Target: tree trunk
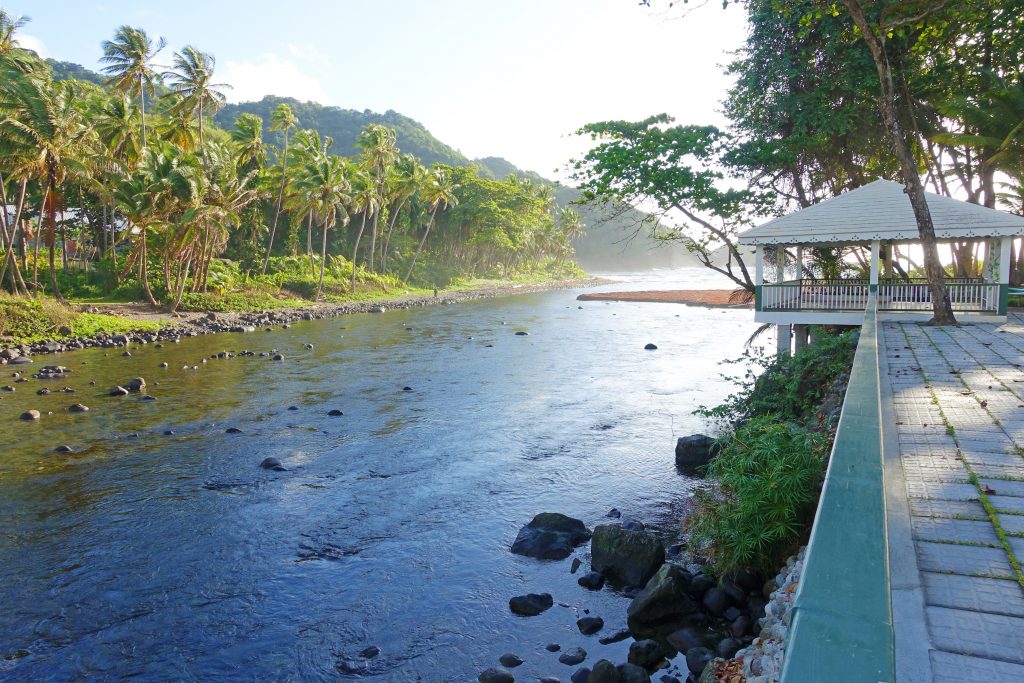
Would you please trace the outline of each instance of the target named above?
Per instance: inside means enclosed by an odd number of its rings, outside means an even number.
[[[357,257],[359,244],[364,231],[367,217],[367,211],[364,209],[360,229],[358,232],[353,251],[351,281],[350,291],[353,293],[355,292]]]
[[[275,213],[264,262],[262,267],[261,274],[265,274],[267,269],[272,249],[281,210],[286,184],[287,163],[288,141],[288,130],[285,128],[285,136],[282,167],[282,180],[275,208]]]
[[[56,278],[55,271],[55,252],[56,240],[51,238],[49,246],[49,278],[54,297],[62,304],[68,305],[68,303],[61,294]]]
[[[185,287],[188,277],[191,264],[191,259],[187,259],[185,264],[183,274],[179,272],[180,280],[172,305],[169,308],[169,313],[175,313],[183,297]]]
[[[900,124],[892,74],[884,40],[884,35],[880,36],[869,22],[859,0],[843,0],[854,22],[860,30],[874,60],[880,81],[879,108],[890,137],[905,183],[905,191],[908,195],[915,215],[924,255],[924,263],[933,306],[933,317],[929,324],[940,325],[957,325],[944,282],[944,271],[939,259],[934,228],[924,191],[907,137]],[[909,108],[912,104],[906,101],[905,106]]]
[[[407,196],[396,208],[390,220],[386,236],[381,248],[381,266],[383,274],[387,272],[387,256],[391,238],[398,218],[408,199]]]
[[[33,251],[33,289],[38,292],[39,249],[43,226],[43,216],[45,208],[47,196],[49,192],[49,185],[45,184],[41,201]]]
[[[409,281],[419,255],[423,247],[433,225],[438,206],[436,203],[431,212],[429,220],[424,234],[419,243],[409,268],[404,279],[407,283]]]
[[[379,211],[374,213],[372,224],[371,244],[369,258],[369,269],[372,273],[374,270],[374,261],[376,250],[377,234],[379,215]]]
[[[315,299],[319,300],[322,295],[322,289],[324,277],[326,258],[328,224],[324,220],[323,227],[323,231],[321,257],[318,285]]]
[[[143,227],[141,239],[141,248],[139,258],[139,273],[142,286],[148,301],[154,307],[160,306],[153,295],[148,282],[148,267],[147,263],[148,259],[147,246],[146,229]]]

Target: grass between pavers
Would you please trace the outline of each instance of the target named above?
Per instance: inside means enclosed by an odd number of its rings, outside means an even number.
[[[996,510],[985,492],[985,488],[963,454],[959,441],[943,409],[933,388],[925,375],[922,365],[904,328],[901,326],[907,346],[921,371],[925,384],[939,410],[940,416],[954,440],[958,457],[967,471],[969,481],[976,489],[981,503],[1007,557],[1019,585],[1024,589],[1024,572],[1012,548],[1009,543],[1007,534],[1003,529]],[[953,366],[937,344],[928,338],[936,352],[946,363],[949,368],[953,370]],[[959,373],[955,373],[958,379],[965,388],[970,389]],[[985,411],[991,415],[985,406],[981,406]],[[975,394],[975,400],[980,401]]]

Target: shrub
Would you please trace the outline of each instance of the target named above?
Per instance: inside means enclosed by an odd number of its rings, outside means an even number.
[[[800,541],[813,516],[824,471],[824,458],[828,444],[828,437],[791,422],[781,422],[769,416],[759,416],[749,420],[732,434],[719,439],[720,451],[707,468],[707,474],[718,482],[720,489],[717,493],[698,492],[697,509],[688,519],[688,527],[696,544],[707,548],[713,566],[722,576],[743,568],[771,573]]]

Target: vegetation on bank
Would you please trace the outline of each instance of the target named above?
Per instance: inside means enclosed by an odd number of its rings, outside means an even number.
[[[80,313],[49,298],[33,299],[16,298],[0,293],[0,338],[20,343],[75,337],[94,337],[101,333],[114,334],[138,331],[158,331],[160,323],[127,319],[119,316],[94,313]]]
[[[413,287],[430,289],[468,278],[558,278],[578,276],[571,242],[583,233],[579,213],[558,207],[553,186],[513,175],[501,180],[481,176],[475,168],[436,163],[429,166],[398,148],[396,130],[380,123],[370,123],[354,135],[355,146],[337,155],[331,138],[307,128],[286,101],[261,116],[243,112],[225,129],[212,118],[224,105],[226,84],[217,84],[215,58],[189,45],[173,55],[168,71],[158,71],[156,60],[164,45],[137,28],[122,26],[102,45],[105,81],[81,80],[63,64],[45,62],[17,45],[22,23],[0,9],[0,206],[0,288],[18,296],[52,296],[59,300],[144,300],[173,309],[270,308],[278,300],[289,306],[300,300],[366,300]],[[267,144],[264,127],[278,134],[277,144]],[[394,119],[407,130],[415,122]]]
[[[815,343],[792,355],[766,357],[761,351],[749,351],[731,364],[740,364],[746,369],[741,377],[729,377],[740,389],[719,406],[697,410],[726,430],[716,443],[718,450],[706,473],[719,484],[716,490],[698,492],[696,509],[686,520],[695,546],[705,552],[716,572],[725,576],[743,568],[771,572],[805,539],[813,519],[835,427],[833,411],[841,405],[843,388],[852,363],[857,341],[856,332],[830,333],[822,328],[814,328]]]

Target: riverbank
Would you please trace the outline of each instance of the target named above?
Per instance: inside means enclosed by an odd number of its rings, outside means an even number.
[[[675,303],[715,308],[752,308],[752,302],[743,298],[743,293],[736,290],[716,289],[707,290],[656,290],[625,292],[610,292],[582,294],[576,298],[581,301],[607,301],[630,302],[666,303]]]
[[[267,310],[236,312],[180,312],[174,313],[142,303],[118,303],[78,306],[86,332],[72,326],[72,322],[51,324],[57,334],[45,339],[38,338],[38,325],[26,328],[31,336],[0,335],[0,365],[12,362],[17,358],[89,348],[123,346],[129,343],[149,343],[224,332],[252,332],[256,329],[290,324],[302,320],[319,320],[357,313],[370,313],[437,305],[447,305],[480,299],[553,290],[598,286],[609,281],[601,278],[589,277],[538,283],[496,283],[479,287],[439,292],[435,294],[405,294],[392,297],[383,292],[381,297],[349,302],[313,302]],[[26,301],[26,323],[55,307],[59,317],[61,309],[74,314],[74,309],[64,309],[52,301],[48,307],[35,301]]]

